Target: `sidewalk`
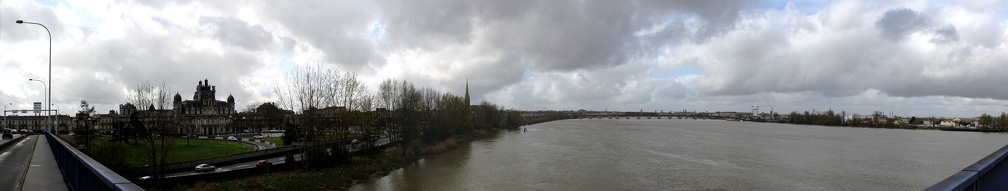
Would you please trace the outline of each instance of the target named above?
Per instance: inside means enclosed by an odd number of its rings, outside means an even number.
[[[47,140],[44,136],[39,136],[39,139],[36,143],[35,149],[32,155],[30,164],[23,182],[22,190],[44,190],[48,191],[63,190],[67,190],[67,184],[64,180],[55,160],[54,156]]]

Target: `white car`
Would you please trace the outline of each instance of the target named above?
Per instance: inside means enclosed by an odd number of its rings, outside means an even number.
[[[229,136],[228,138],[227,136],[227,140],[237,141],[238,139],[237,138],[233,136]]]
[[[256,139],[261,139],[264,137],[260,135],[257,135],[253,137]]]
[[[215,171],[215,167],[211,165],[207,164],[200,164],[195,167],[195,171],[198,172],[210,172]]]

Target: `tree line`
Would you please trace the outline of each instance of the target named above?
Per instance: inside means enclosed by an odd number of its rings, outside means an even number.
[[[845,119],[847,112],[834,113],[831,109],[825,112],[817,113],[806,111],[802,113],[795,111],[788,114],[787,119],[776,121],[784,123],[832,126],[878,127],[887,128],[913,128],[927,125],[924,121],[930,121],[930,127],[937,127],[941,125],[942,121],[951,121],[952,119],[941,117],[918,117],[902,118],[906,121],[896,121],[902,119],[887,116],[882,112],[876,111],[869,115],[864,115],[852,114],[850,119]],[[1002,113],[998,116],[992,116],[985,113],[976,119],[978,129],[997,130],[1008,130],[1008,115]],[[974,119],[963,119],[956,122],[955,126],[972,126]],[[774,114],[775,118],[780,118],[779,115]]]
[[[421,155],[423,147],[457,137],[476,137],[504,129],[514,129],[526,123],[520,112],[486,101],[471,106],[468,98],[449,92],[444,92],[428,87],[419,87],[408,81],[395,79],[384,79],[374,92],[354,73],[325,68],[317,64],[291,70],[270,88],[276,96],[276,101],[250,105],[242,111],[230,116],[229,131],[283,129],[285,133],[283,138],[285,145],[298,145],[301,149],[303,167],[327,166],[347,163],[354,154],[376,154],[385,147],[396,146],[404,157]],[[160,167],[172,157],[171,148],[179,137],[191,137],[180,132],[188,132],[187,118],[174,113],[168,109],[171,89],[166,85],[143,82],[128,90],[128,102],[137,107],[133,113],[119,113],[129,119],[113,124],[115,132],[108,142],[92,144],[90,137],[85,142],[89,156],[99,156],[101,163],[122,166],[122,153],[115,150],[124,148],[122,144],[141,145],[147,149],[145,155],[151,166],[149,173],[157,180],[164,175]],[[78,130],[89,136],[94,133],[96,112],[86,101],[82,101],[80,110],[77,115]],[[532,119],[536,124],[544,120]]]
[[[387,79],[382,81],[375,92],[370,92],[364,82],[354,73],[325,68],[320,65],[312,65],[292,70],[271,88],[278,98],[278,106],[285,109],[295,111],[296,117],[286,124],[284,142],[303,145],[305,166],[333,165],[349,161],[354,151],[375,151],[376,144],[394,144],[400,147],[402,156],[420,154],[421,147],[457,136],[474,136],[497,129],[515,128],[523,124],[520,113],[513,110],[506,110],[495,104],[485,101],[477,105],[471,105],[465,97],[448,92],[442,92],[429,87],[419,87],[405,80]]]
[[[982,128],[986,128],[999,129],[1003,130],[1008,129],[1008,115],[1005,114],[1007,113],[1002,112],[999,116],[995,117],[987,114],[985,113],[981,115],[978,119],[978,122],[981,127]]]

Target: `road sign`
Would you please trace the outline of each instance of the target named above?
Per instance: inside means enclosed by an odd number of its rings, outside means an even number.
[[[33,104],[35,113],[40,113],[40,111],[39,111],[41,108],[42,103],[40,102],[34,102]]]

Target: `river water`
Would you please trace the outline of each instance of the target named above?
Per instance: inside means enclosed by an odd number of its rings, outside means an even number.
[[[354,185],[350,190],[697,190],[920,190],[938,182],[1008,144],[1008,134],[991,133],[833,127],[726,121],[716,120],[656,119],[574,119],[526,126],[527,132],[515,131],[503,133],[497,137],[475,141],[451,151],[422,159],[407,167],[392,171],[388,175]]]

